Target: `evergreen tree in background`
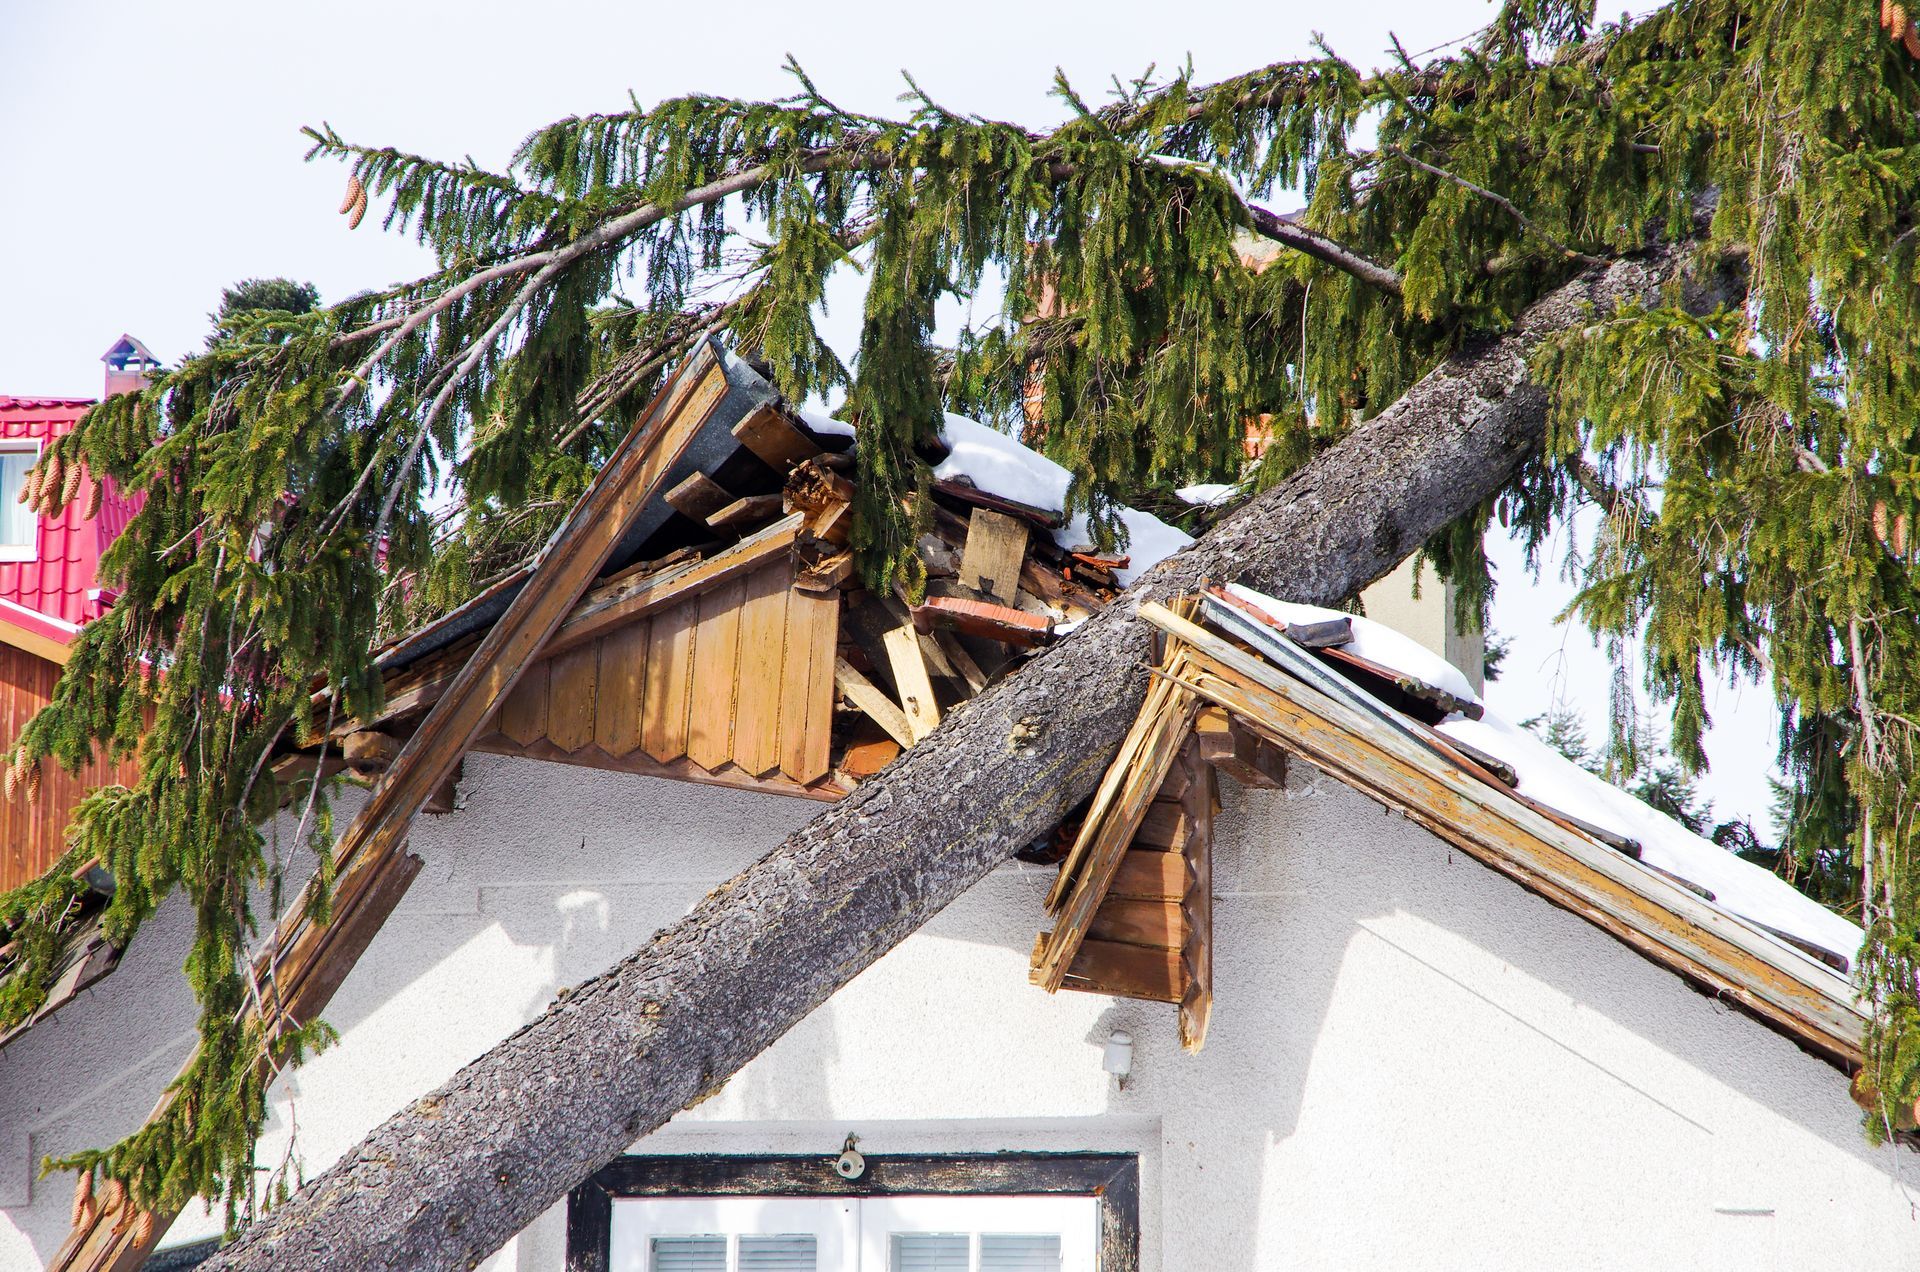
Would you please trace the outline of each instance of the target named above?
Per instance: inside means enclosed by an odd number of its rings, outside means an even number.
[[[1699,269],[1744,278],[1745,303],[1699,315],[1682,297],[1607,315],[1546,344],[1532,374],[1551,394],[1551,438],[1508,491],[1453,518],[1427,552],[1483,606],[1489,584],[1481,543],[1495,517],[1538,547],[1582,503],[1600,504],[1603,528],[1581,557],[1580,615],[1597,633],[1645,642],[1648,692],[1670,712],[1674,768],[1650,779],[1676,810],[1693,810],[1708,676],[1764,678],[1782,703],[1793,815],[1783,851],[1821,888],[1857,897],[1875,1135],[1920,1101],[1920,900],[1913,793],[1920,690],[1911,525],[1920,497],[1920,66],[1903,48],[1905,14],[1860,0],[1680,0],[1645,18],[1602,24],[1580,0],[1507,0],[1490,26],[1448,51],[1369,74],[1331,52],[1202,86],[1186,71],[1118,82],[1098,101],[1059,78],[1062,124],[1043,130],[981,118],[912,88],[894,117],[843,109],[794,66],[796,96],[773,103],[696,96],[555,123],[531,135],[504,172],[439,162],[313,130],[311,156],[344,162],[354,224],[374,199],[439,260],[427,278],[303,312],[277,283],[222,316],[219,339],[139,394],[108,400],[42,459],[34,498],[56,501],[63,466],[83,463],[147,498],[103,564],[121,600],[80,637],[52,704],[24,733],[11,770],[141,748],[142,781],[93,794],[74,815],[73,860],[100,857],[118,880],[106,930],[121,941],[176,887],[192,902],[197,936],[187,970],[202,1006],[200,1051],[167,1114],[123,1143],[73,1159],[167,1205],[198,1192],[249,1205],[268,1069],[325,1040],[319,1023],[270,1029],[248,1016],[249,886],[279,879],[264,819],[290,805],[321,867],[310,905],[325,914],[331,833],[325,789],[277,788],[267,758],[279,748],[323,749],[331,723],[378,709],[372,649],[393,579],[412,574],[432,604],[456,603],[578,495],[676,358],[716,329],[796,401],[831,395],[859,431],[855,549],[871,583],[918,588],[914,544],[942,409],[1025,426],[1077,477],[1070,499],[1115,537],[1114,502],[1194,482],[1238,480],[1246,421],[1265,416],[1274,434],[1255,484],[1273,484],[1389,405],[1443,358],[1509,326],[1529,303],[1577,275],[1660,241],[1684,244]],[[858,356],[843,364],[814,325],[829,276],[858,266],[867,283]],[[25,951],[44,947],[45,883],[0,900],[0,916]],[[998,289],[1000,309],[936,348],[935,307]],[[30,989],[0,1001],[0,1025],[34,1009]],[[1299,190],[1305,209],[1282,218],[1263,202]],[[455,495],[455,520],[428,511],[430,491]]]

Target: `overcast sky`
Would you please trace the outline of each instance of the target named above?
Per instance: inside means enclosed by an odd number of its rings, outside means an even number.
[[[1377,64],[1393,32],[1414,52],[1465,36],[1491,15],[1484,0],[1388,0],[1348,5],[1107,0],[1096,5],[975,0],[966,4],[540,3],[332,0],[328,4],[176,0],[172,4],[0,1],[0,394],[95,395],[100,385],[99,355],[125,330],[170,362],[199,346],[221,287],[244,277],[282,275],[315,282],[327,300],[422,273],[431,262],[415,244],[378,230],[378,209],[353,233],[336,213],[345,176],[336,164],[304,164],[300,125],[327,121],[351,139],[499,166],[528,131],[555,118],[695,91],[771,97],[791,90],[780,65],[791,51],[828,95],[852,108],[892,110],[904,67],[939,101],[956,109],[1043,125],[1061,113],[1047,91],[1056,64],[1091,98],[1110,80],[1191,58],[1202,79],[1216,79],[1278,59],[1309,55],[1314,31],[1355,62]],[[1518,720],[1562,698],[1578,703],[1601,735],[1608,666],[1585,633],[1553,621],[1571,591],[1552,576],[1534,585],[1509,543],[1491,543],[1502,584],[1494,627],[1516,638],[1505,679],[1490,690],[1495,708]],[[1723,815],[1765,813],[1776,726],[1765,691],[1717,691],[1709,789]],[[850,333],[854,305],[842,302],[832,328]]]

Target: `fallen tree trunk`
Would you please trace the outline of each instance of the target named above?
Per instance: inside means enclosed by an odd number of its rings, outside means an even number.
[[[1543,339],[1629,300],[1649,300],[1678,272],[1678,252],[1666,249],[1591,270],[1531,307],[1512,331],[1472,346],[1433,371],[1387,411],[1151,572],[1107,610],[1015,676],[960,708],[928,739],[707,897],[687,917],[467,1066],[437,1091],[389,1119],[346,1156],[206,1266],[211,1269],[466,1268],[503,1244],[583,1179],[731,1075],[1016,850],[1045,833],[1091,790],[1135,715],[1143,695],[1152,631],[1135,616],[1140,602],[1231,579],[1298,601],[1335,604],[1387,572],[1434,532],[1504,486],[1544,439],[1546,394],[1525,381],[1526,355]],[[1696,299],[1707,304],[1731,294],[1729,283],[1710,283]]]

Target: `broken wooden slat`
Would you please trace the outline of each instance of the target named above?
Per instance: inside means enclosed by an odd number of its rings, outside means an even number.
[[[708,517],[733,502],[735,497],[705,473],[696,471],[665,494],[664,501],[683,515],[698,523],[705,523]]]
[[[821,449],[813,440],[794,425],[778,407],[769,405],[752,412],[733,427],[733,434],[747,449],[782,475],[799,462],[821,454]]]
[[[788,600],[781,708],[781,769],[789,778],[805,784],[825,775],[830,765],[832,694],[839,605],[837,599],[794,590]]]
[[[747,578],[741,610],[733,760],[742,770],[757,777],[778,767],[780,759],[779,719],[782,648],[786,624],[786,609],[791,593],[789,568],[769,565]]]
[[[693,649],[700,601],[693,599],[653,616],[643,696],[642,749],[657,762],[675,759],[686,755],[688,736],[688,711]]]
[[[703,594],[698,600],[699,616],[694,648],[687,750],[688,759],[710,770],[730,761],[733,751],[732,725],[736,713],[735,694],[739,641],[740,613],[745,598],[745,580],[735,579]]]
[[[560,655],[550,662],[546,734],[555,745],[568,752],[576,751],[589,744],[594,738],[598,649],[593,645],[583,645]]]
[[[987,678],[972,656],[950,632],[938,631],[933,634],[931,639],[968,691],[967,697],[980,692],[986,687]]]
[[[497,732],[478,739],[473,748],[476,752],[517,756],[602,770],[623,772],[668,780],[831,802],[845,796],[853,787],[831,777],[803,786],[774,771],[762,776],[750,775],[736,765],[726,764],[715,770],[705,769],[684,756],[668,762],[655,761],[641,749],[618,759],[586,753],[564,753],[543,738],[525,748],[513,743]]]
[[[1180,853],[1185,866],[1186,888],[1181,904],[1184,940],[1180,950],[1183,975],[1177,1030],[1184,1050],[1196,1053],[1204,1044],[1210,1020],[1213,987],[1212,898],[1211,855],[1217,794],[1213,770],[1201,757],[1198,744],[1190,743],[1183,760],[1191,781],[1182,801],[1190,829]]]
[[[705,522],[709,527],[719,529],[758,524],[780,514],[782,507],[782,497],[778,494],[762,494],[743,497],[735,500],[706,517]]]
[[[638,749],[641,743],[647,653],[651,637],[649,620],[642,618],[613,631],[594,643],[599,657],[595,722],[595,742],[608,756],[622,757]]]
[[[520,744],[529,743],[545,735],[547,720],[548,682],[549,663],[542,661],[527,669],[500,708],[498,725],[499,731]]]
[[[969,480],[960,479],[936,479],[933,484],[934,490],[977,508],[986,508],[1019,518],[1042,529],[1053,530],[1064,524],[1064,514],[1059,510],[1044,509],[981,490]]]
[[[882,635],[883,650],[900,696],[900,705],[907,718],[914,743],[928,735],[940,724],[940,712],[914,626],[897,602],[889,606],[883,601],[892,624]]]
[[[883,691],[844,659],[837,656],[834,667],[834,682],[836,689],[883,729],[902,748],[911,747],[916,740],[905,712]]]
[[[960,582],[986,598],[1007,605],[1012,605],[1016,596],[1021,568],[1025,559],[1029,533],[1027,524],[1013,517],[985,508],[974,508],[969,518],[967,538],[959,572]]]

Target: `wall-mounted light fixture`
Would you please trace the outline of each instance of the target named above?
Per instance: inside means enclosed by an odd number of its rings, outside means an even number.
[[[843,1149],[834,1164],[835,1171],[843,1178],[850,1180],[858,1180],[866,1171],[865,1157],[856,1150],[857,1139],[855,1135],[849,1134],[844,1142]]]
[[[1131,1035],[1126,1031],[1117,1029],[1111,1032],[1103,1048],[1103,1070],[1115,1077],[1120,1088],[1125,1089],[1132,1065],[1133,1047]]]

